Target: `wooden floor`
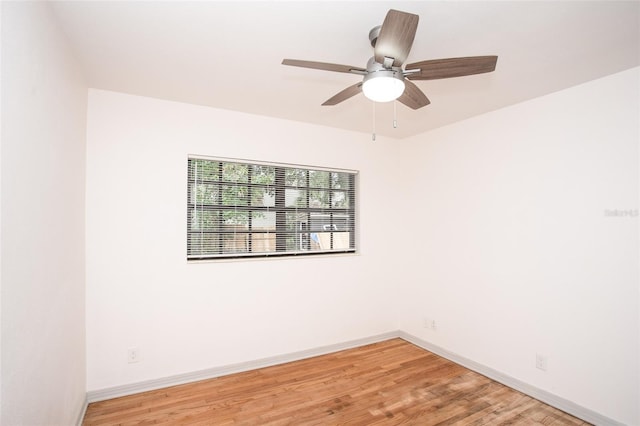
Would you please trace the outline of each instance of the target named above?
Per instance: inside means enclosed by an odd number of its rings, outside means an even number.
[[[388,341],[281,365],[89,404],[83,425],[140,425],[163,424],[202,425],[412,425],[588,425],[580,420],[400,339],[393,339]]]

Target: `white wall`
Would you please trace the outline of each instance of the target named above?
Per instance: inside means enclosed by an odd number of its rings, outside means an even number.
[[[3,119],[2,110],[3,103],[1,101],[3,95],[2,84],[2,68],[2,47],[1,43],[2,39],[2,13],[3,9],[1,4],[0,6],[0,422],[2,418],[2,408],[3,404],[2,391],[2,332],[1,328],[2,320],[2,248],[2,231],[1,227],[2,221],[2,196],[1,198],[2,178],[1,168],[2,160],[2,123]]]
[[[639,274],[638,217],[607,217],[607,211],[620,210],[637,214],[639,193],[638,164],[640,77],[638,68],[420,135],[407,142],[413,147],[408,168],[420,186],[408,189],[419,193],[416,222],[422,225],[417,254],[407,258],[401,328],[436,345],[576,403],[625,424],[640,424],[639,361]],[[536,352],[549,357],[546,373],[535,368]],[[423,317],[436,319],[436,332],[422,328]]]
[[[94,390],[312,348],[382,333],[400,328],[442,347],[627,424],[640,424],[638,217],[607,217],[612,210],[638,210],[639,73],[635,69],[399,142],[315,126],[94,90],[90,94],[89,136],[86,149],[87,389]],[[47,3],[2,3],[2,99],[0,283],[0,424],[72,424],[82,409],[85,391],[85,142],[86,88],[81,73],[51,17]],[[188,153],[360,169],[360,255],[352,256],[187,264],[185,258],[186,157]],[[423,229],[406,241],[419,249],[414,257],[386,250],[399,242],[377,231],[388,211],[375,210],[377,201],[396,193],[390,205],[400,205],[409,194],[419,194],[416,223]],[[413,171],[419,184],[399,193],[392,176]],[[550,362],[547,373],[534,369],[535,353],[545,354]],[[142,362],[126,364],[126,350],[140,347]],[[437,332],[422,329],[423,317],[436,319]]]
[[[2,2],[2,68],[1,249],[1,334],[2,414],[0,421],[3,425],[75,424],[85,402],[84,227],[85,126],[86,120],[87,89],[80,71],[52,17],[47,2]]]
[[[638,73],[635,69],[459,123],[404,141],[394,141],[310,125],[97,90],[90,90],[87,153],[87,323],[88,389],[92,391],[317,347],[385,332],[399,328],[460,355],[626,424],[638,424],[639,375],[638,218],[606,216],[609,211],[638,209]],[[195,154],[360,169],[360,254],[355,256],[219,262],[188,265],[185,259],[186,207],[186,155]],[[375,210],[376,201],[395,193],[390,205],[398,206],[418,194],[415,223],[420,231],[399,242],[377,231],[388,211]],[[399,193],[394,177],[399,172],[412,174],[418,183]],[[415,256],[385,249],[405,242],[417,248]],[[125,354],[130,347],[140,348],[141,362],[128,365]],[[535,353],[548,357],[548,372],[534,369]],[[422,329],[423,317],[436,319],[437,332]]]
[[[387,211],[374,206],[389,194],[394,182],[384,168],[394,169],[392,143],[380,137],[374,143],[368,135],[221,110],[90,89],[87,156],[87,319],[88,391],[95,390],[310,349],[379,334],[397,329],[394,299],[389,297],[395,276],[392,255],[383,248],[389,240],[378,230]],[[359,205],[359,255],[187,264],[186,259],[186,175],[188,154],[206,155],[360,170]],[[127,364],[127,349],[133,347],[140,348],[141,362]]]

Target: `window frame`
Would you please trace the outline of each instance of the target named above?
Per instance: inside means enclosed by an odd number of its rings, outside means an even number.
[[[357,254],[357,200],[359,171],[354,170],[230,158],[188,155],[187,162],[187,262],[238,259],[311,256],[316,255]],[[197,174],[193,176],[192,161],[217,162],[219,180],[201,180],[199,184]],[[230,186],[243,187],[246,191],[244,205],[224,205],[222,191]],[[246,182],[223,181],[223,168],[225,164],[247,166]],[[255,212],[268,212],[275,215],[275,229],[270,231],[252,229]],[[229,225],[223,217],[225,211],[241,212],[247,221],[246,229],[238,231],[223,230]],[[274,183],[253,183],[251,169],[267,166],[274,169]],[[273,206],[252,206],[252,195],[255,188],[273,191]],[[209,185],[215,187],[217,201],[213,204],[198,203],[196,192],[201,191],[199,185]],[[212,212],[216,218],[215,229],[203,231],[204,225],[194,229],[194,217],[199,213],[204,216],[204,212]],[[275,233],[275,250],[252,252],[255,237],[272,238]],[[227,235],[233,235],[233,245],[237,244],[237,235],[245,235],[246,251],[226,250]],[[305,185],[287,185],[287,170],[303,171],[305,175]],[[289,190],[293,193],[299,191],[306,193],[306,206],[288,206]],[[325,191],[328,198],[325,206],[311,207],[310,202],[312,191]],[[326,187],[313,186],[309,178],[311,172],[329,173]],[[210,252],[203,252],[203,241],[205,233],[217,240],[217,244],[209,245]],[[346,202],[346,207],[336,207],[334,200],[338,193],[345,194],[340,198]],[[290,223],[287,217],[288,213],[297,216],[306,214],[306,223],[297,219]],[[201,246],[192,243],[199,233]],[[295,240],[296,249],[291,249],[291,238]],[[323,247],[318,234],[322,234],[322,239],[328,247]],[[334,187],[335,182],[343,182],[342,186]],[[291,223],[295,224],[294,230],[291,229]],[[299,224],[307,226],[298,229]]]

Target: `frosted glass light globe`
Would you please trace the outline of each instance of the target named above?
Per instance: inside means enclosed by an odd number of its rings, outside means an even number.
[[[371,75],[371,78],[366,79],[363,83],[362,90],[365,96],[369,99],[376,102],[387,102],[392,101],[401,96],[405,89],[404,81],[398,78],[380,73],[382,75]]]

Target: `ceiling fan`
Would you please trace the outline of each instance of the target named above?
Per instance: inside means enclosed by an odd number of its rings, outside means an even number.
[[[494,71],[497,63],[497,56],[482,56],[427,60],[408,64],[403,68],[404,63],[408,56],[414,40],[419,18],[418,15],[391,9],[387,14],[381,26],[374,27],[369,34],[369,39],[374,49],[374,56],[370,58],[365,68],[347,65],[292,59],[284,59],[281,64],[336,72],[351,73],[364,76],[362,81],[346,88],[324,102],[323,106],[335,105],[363,92],[366,97],[376,102],[388,102],[396,99],[405,105],[415,110],[430,104],[429,99],[411,80],[432,80],[486,73]]]

